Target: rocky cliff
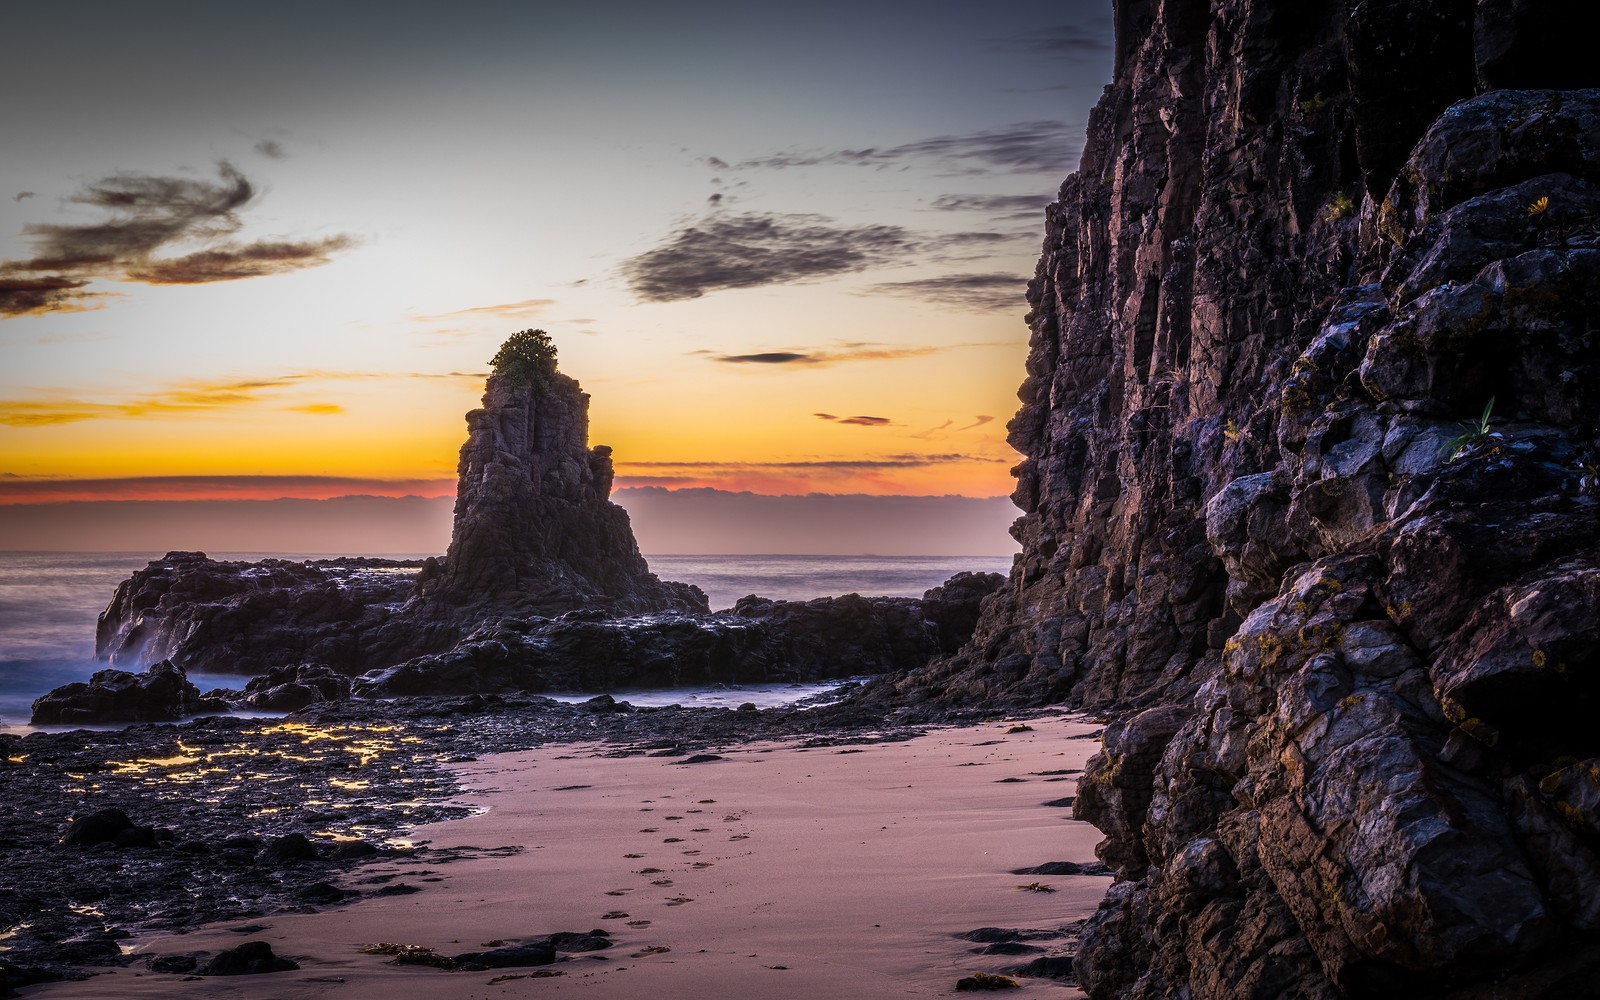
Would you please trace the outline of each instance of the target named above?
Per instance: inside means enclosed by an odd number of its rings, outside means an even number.
[[[1026,457],[1016,471],[1022,557],[962,653],[878,688],[877,697],[936,703],[1059,701],[1120,712],[1080,790],[1077,811],[1108,834],[1100,853],[1119,878],[1085,935],[1078,972],[1094,997],[1593,996],[1600,978],[1600,540],[1596,436],[1600,404],[1600,90],[1600,76],[1573,36],[1577,4],[1490,0],[1318,2],[1127,0],[1116,4],[1116,78],[1091,116],[1084,160],[1048,212],[1045,244],[1029,295],[1032,341],[1010,440]]]

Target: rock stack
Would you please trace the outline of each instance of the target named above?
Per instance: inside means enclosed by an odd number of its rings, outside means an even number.
[[[689,585],[660,581],[648,568],[638,548],[626,511],[609,500],[613,477],[610,447],[588,447],[588,395],[569,377],[553,370],[538,381],[520,380],[506,372],[489,376],[482,407],[467,414],[468,438],[461,448],[452,540],[443,564],[428,566],[419,579],[418,594],[457,608],[552,613],[590,606],[631,613],[671,610],[707,612],[705,596]]]

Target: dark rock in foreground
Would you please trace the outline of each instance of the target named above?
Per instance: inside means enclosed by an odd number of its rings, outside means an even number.
[[[618,619],[593,612],[576,612],[557,618],[502,619],[473,632],[448,652],[417,658],[357,679],[355,693],[375,696],[503,691],[593,691],[694,685],[803,682],[901,670],[922,665],[946,647],[959,644],[963,634],[943,631],[927,618],[921,600],[847,595],[796,603],[745,597],[729,613],[716,615],[657,615]],[[968,614],[974,619],[982,588],[968,587]],[[957,605],[947,597],[940,607],[949,610]]]
[[[269,943],[262,941],[251,941],[220,953],[196,970],[199,976],[236,976],[265,974],[300,969],[299,965],[293,961],[276,956]]]
[[[32,703],[33,724],[91,724],[175,721],[187,716],[228,710],[227,703],[217,698],[203,696],[180,669],[165,660],[138,674],[116,669],[99,670],[86,682],[75,682],[53,690]]]

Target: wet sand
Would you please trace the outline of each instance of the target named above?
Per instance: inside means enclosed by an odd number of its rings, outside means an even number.
[[[145,935],[128,942],[142,956],[213,953],[259,939],[301,969],[261,976],[192,978],[146,971],[141,962],[82,981],[29,988],[23,995],[50,997],[381,997],[385,1000],[552,995],[592,998],[948,996],[959,978],[976,972],[1005,973],[1036,956],[973,954],[983,947],[956,936],[986,926],[1055,932],[1091,914],[1109,883],[1109,877],[1015,875],[1010,871],[1054,861],[1091,862],[1099,834],[1056,803],[1076,790],[1076,772],[1098,747],[1095,723],[1063,715],[1028,720],[1029,731],[1011,733],[1011,722],[939,730],[906,742],[806,749],[790,744],[745,745],[695,765],[676,758],[603,756],[610,747],[572,744],[491,756],[457,767],[479,816],[418,828],[412,838],[438,849],[460,847],[461,859],[444,864],[383,861],[351,871],[345,884],[365,890],[400,883],[420,890],[309,914],[279,914],[246,924],[215,924],[184,935]],[[611,949],[562,956],[555,965],[471,972],[398,965],[361,948],[384,942],[425,946],[446,955],[482,950],[483,943],[599,928],[611,934]],[[1021,994],[1081,995],[1053,980],[1020,978]],[[1031,942],[1055,954],[1070,940],[1042,938]],[[1022,890],[1032,882],[1056,891]]]

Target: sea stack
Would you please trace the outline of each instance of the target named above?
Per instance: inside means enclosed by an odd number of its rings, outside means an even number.
[[[609,446],[588,447],[588,396],[575,380],[555,370],[552,366],[531,376],[508,368],[489,376],[481,408],[467,413],[468,438],[461,448],[452,540],[443,564],[429,565],[418,580],[418,595],[426,599],[498,612],[557,612],[592,606],[619,613],[708,610],[704,595],[689,585],[662,581],[650,572],[635,540],[627,512],[608,500],[614,476]]]

